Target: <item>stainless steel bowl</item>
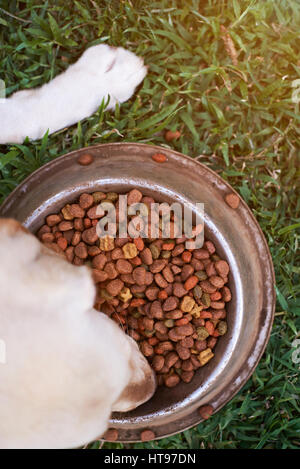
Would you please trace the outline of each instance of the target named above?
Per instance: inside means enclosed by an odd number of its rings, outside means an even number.
[[[192,427],[201,421],[198,408],[205,404],[212,404],[215,413],[226,404],[239,390],[252,374],[266,347],[273,321],[275,303],[273,266],[266,241],[258,224],[245,202],[241,199],[238,209],[234,210],[225,203],[224,196],[234,190],[213,171],[193,159],[174,151],[159,147],[130,143],[100,145],[75,151],[54,160],[35,172],[13,191],[0,208],[0,216],[16,218],[34,233],[43,223],[45,216],[58,211],[67,203],[76,199],[81,192],[98,190],[124,192],[134,187],[140,188],[144,194],[151,195],[158,201],[187,203],[195,212],[197,202],[205,203],[205,236],[214,242],[220,255],[228,261],[231,269],[229,283],[233,298],[228,305],[228,333],[219,340],[215,350],[215,357],[204,367],[198,370],[191,383],[179,385],[174,389],[159,388],[152,399],[134,411],[125,414],[117,413],[112,416],[110,425],[119,430],[119,441],[127,442],[140,441],[140,431],[146,428],[154,431],[157,438],[168,436]],[[88,166],[79,166],[77,160],[80,155],[87,152],[94,156],[94,162]],[[154,162],[151,157],[156,151],[167,155],[167,161],[162,164]]]

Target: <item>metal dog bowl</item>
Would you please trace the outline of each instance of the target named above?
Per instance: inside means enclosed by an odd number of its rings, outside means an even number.
[[[263,353],[269,337],[273,319],[275,302],[273,265],[266,241],[260,228],[247,205],[241,200],[238,209],[234,210],[225,203],[224,196],[234,190],[215,173],[205,166],[190,158],[177,152],[163,148],[141,144],[122,143],[99,145],[70,153],[54,160],[35,172],[13,191],[0,208],[0,216],[16,218],[34,233],[39,228],[47,215],[59,211],[65,204],[74,200],[84,191],[91,192],[97,190],[123,192],[137,186],[147,195],[151,195],[159,201],[178,202],[194,207],[195,202],[203,202],[205,206],[205,236],[214,242],[220,255],[228,261],[231,270],[229,281],[233,299],[227,306],[228,333],[220,338],[215,350],[215,357],[204,367],[199,369],[190,384],[181,383],[173,389],[160,387],[152,399],[132,412],[113,414],[109,426],[119,429],[119,441],[127,442],[140,441],[140,431],[146,428],[154,431],[157,438],[168,436],[192,427],[202,421],[197,408],[206,404],[212,405],[215,412],[224,406],[239,390],[252,374]],[[87,152],[94,156],[94,162],[88,166],[79,166],[77,160],[80,155]],[[167,161],[162,164],[154,162],[151,157],[156,151],[167,155]]]

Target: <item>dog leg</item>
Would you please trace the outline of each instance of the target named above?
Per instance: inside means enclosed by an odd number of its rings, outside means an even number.
[[[145,76],[147,71],[142,59],[122,48],[116,48],[102,44],[87,49],[78,61],[61,74],[48,83],[39,88],[21,91],[14,94],[0,103],[0,144],[13,143],[22,143],[27,136],[32,140],[41,139],[48,129],[50,134],[73,124],[90,116],[97,110],[103,99],[111,98],[107,109],[113,109],[117,102],[122,103],[131,97],[135,89]]]

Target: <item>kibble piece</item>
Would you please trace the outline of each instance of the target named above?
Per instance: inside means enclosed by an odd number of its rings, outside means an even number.
[[[64,220],[73,220],[74,218],[74,217],[71,212],[71,208],[69,204],[67,204],[62,210],[61,209],[62,213]]]
[[[152,155],[152,159],[156,162],[159,163],[163,163],[167,161],[167,159],[166,155],[159,153],[155,153],[157,154]]]
[[[93,245],[98,239],[98,237],[95,226],[90,228],[82,232],[82,240],[86,243],[90,245]]]
[[[88,256],[88,251],[86,245],[82,242],[80,242],[75,248],[75,255],[81,259],[86,259]]]
[[[180,309],[184,312],[191,312],[195,305],[195,300],[189,296],[185,296],[182,301],[180,307]]]
[[[73,226],[73,223],[70,221],[64,221],[60,222],[58,226],[59,230],[64,232],[65,231],[72,230]]]
[[[220,321],[217,326],[217,331],[218,331],[220,335],[224,335],[227,331],[227,323],[224,321]]]
[[[118,259],[116,264],[116,268],[119,273],[122,274],[128,274],[132,273],[133,269],[133,268],[132,264],[128,261],[124,259]]]
[[[180,378],[177,374],[174,374],[167,376],[164,381],[165,385],[170,388],[173,387],[174,387],[180,382]]]
[[[62,219],[61,218],[59,215],[53,214],[54,215],[50,215],[46,218],[46,222],[49,227],[52,227],[56,225],[61,222]]]
[[[226,202],[231,208],[236,209],[238,208],[240,200],[239,198],[236,194],[232,193],[231,194],[227,194],[225,197],[225,200]]]
[[[138,252],[137,248],[134,243],[126,243],[122,248],[125,259],[131,259],[135,258],[138,254]]]
[[[101,237],[100,239],[100,243],[99,245],[101,250],[104,251],[112,251],[114,248],[115,247],[114,242],[114,238],[110,236],[106,235],[105,237]]]
[[[210,405],[205,405],[199,408],[199,413],[202,419],[207,420],[213,413],[213,407]]]
[[[149,301],[153,301],[157,299],[159,291],[159,288],[154,286],[153,287],[149,287],[145,292],[145,294]]]
[[[109,282],[106,287],[107,291],[111,296],[115,296],[119,295],[124,286],[124,284],[121,280],[117,279],[116,279]]]
[[[143,195],[139,190],[135,189],[133,189],[128,193],[127,200],[128,205],[129,205],[141,202]]]
[[[102,192],[98,191],[92,194],[93,198],[95,204],[99,204],[102,200],[106,199],[106,194]]]
[[[178,298],[175,297],[175,296],[171,296],[165,300],[163,304],[163,311],[167,312],[176,309],[178,305]]]
[[[227,277],[229,273],[229,266],[227,262],[223,260],[218,260],[220,261],[215,262],[215,267],[217,271],[221,277]]]
[[[204,350],[198,355],[198,359],[201,366],[203,366],[207,363],[212,359],[214,355],[211,349],[209,348],[208,348]]]
[[[153,431],[149,430],[144,430],[143,432],[142,430],[140,437],[142,442],[150,441],[155,439],[155,433]]]
[[[184,381],[186,383],[192,382],[190,381],[192,380],[194,375],[194,371],[192,370],[188,371],[184,371],[181,373],[181,377],[182,381]]]
[[[138,267],[134,269],[132,274],[133,278],[134,279],[136,284],[141,286],[145,285],[146,275],[146,269],[143,267]]]
[[[116,429],[111,428],[110,430],[109,428],[103,436],[103,438],[104,440],[113,442],[117,441],[118,437],[118,430]]]
[[[224,286],[221,290],[222,298],[224,302],[228,302],[230,301],[232,297],[230,289],[228,287]]]
[[[98,283],[106,281],[108,278],[108,276],[106,272],[95,269],[94,268],[92,272],[93,276],[93,280],[94,278],[95,283]]]
[[[82,193],[79,199],[79,204],[81,208],[85,210],[91,208],[94,202],[94,199],[92,195],[90,194],[84,193],[83,195]]]
[[[94,160],[93,156],[89,153],[84,153],[80,155],[77,160],[78,164],[83,165],[81,166],[86,166],[91,164]]]
[[[99,270],[103,270],[104,267],[107,261],[107,257],[102,253],[100,254],[95,256],[92,261],[92,264],[94,268]]]
[[[209,282],[214,286],[218,288],[222,288],[224,285],[224,279],[222,277],[214,275],[213,275],[209,277]]]
[[[161,355],[155,355],[153,359],[152,364],[153,369],[157,372],[161,370],[163,367],[165,363],[165,360],[163,356]]]
[[[163,312],[160,301],[155,300],[157,301],[152,302],[151,306],[150,307],[150,312],[151,316],[157,319],[162,319],[164,315],[163,316]]]
[[[199,340],[202,341],[206,339],[209,335],[209,333],[205,327],[198,327],[196,330],[198,337]]]

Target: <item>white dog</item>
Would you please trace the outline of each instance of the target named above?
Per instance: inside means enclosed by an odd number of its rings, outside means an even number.
[[[155,391],[155,377],[153,372],[134,341],[128,336],[109,318],[93,309],[95,289],[88,267],[75,267],[44,246],[31,234],[16,221],[0,218],[0,341],[6,348],[6,358],[0,365],[0,448],[54,448],[77,447],[102,435],[107,428],[109,418],[112,410],[124,411],[132,409],[149,399]]]
[[[0,144],[13,143],[22,143],[27,136],[32,140],[41,139],[48,129],[50,134],[71,125],[93,114],[101,104],[103,97],[106,101],[109,94],[110,100],[107,109],[113,109],[117,102],[121,103],[129,99],[137,86],[144,78],[147,72],[142,59],[122,48],[114,48],[104,44],[91,47],[86,50],[79,60],[64,72],[48,83],[39,88],[20,91],[15,93],[10,97],[0,102]]]

